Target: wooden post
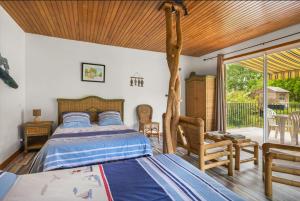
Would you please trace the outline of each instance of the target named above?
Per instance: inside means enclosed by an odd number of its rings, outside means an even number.
[[[265,158],[265,167],[264,165],[265,171],[265,192],[266,196],[271,197],[272,195],[272,157],[270,153],[268,153],[270,152],[266,153]]]
[[[168,94],[167,107],[165,116],[164,121],[164,130],[165,140],[164,153],[173,153],[176,151],[177,139],[177,128],[179,120],[180,112],[180,88],[179,65],[179,58],[181,53],[182,47],[182,42],[181,19],[181,15],[182,7],[181,7],[174,3],[169,2],[164,4],[165,15],[166,21],[166,45],[167,61],[170,73],[169,88]]]

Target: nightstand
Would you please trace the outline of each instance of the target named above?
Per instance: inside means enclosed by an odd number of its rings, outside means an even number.
[[[53,122],[51,121],[39,121],[37,122],[28,122],[23,125],[24,131],[24,137],[25,153],[29,152],[27,151],[29,150],[36,149],[40,149],[45,143],[48,139],[52,133],[52,128]]]

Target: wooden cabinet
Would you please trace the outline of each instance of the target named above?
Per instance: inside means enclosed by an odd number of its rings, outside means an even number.
[[[203,119],[205,123],[205,131],[210,131],[214,130],[215,126],[215,93],[216,81],[215,76],[207,75],[196,75],[195,73],[191,73],[190,77],[186,79],[185,85],[186,89],[186,115],[193,117],[199,117]]]
[[[40,149],[44,144],[50,136],[52,133],[52,128],[53,122],[51,121],[40,121],[36,122],[28,122],[24,124],[24,134],[25,142],[24,140],[25,149],[25,153],[32,149]]]

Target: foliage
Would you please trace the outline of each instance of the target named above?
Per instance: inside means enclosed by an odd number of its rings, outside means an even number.
[[[232,92],[227,92],[227,97],[226,95],[227,101],[228,102],[233,103],[237,102],[240,103],[245,102],[249,103],[250,102],[255,102],[255,99],[250,96],[251,93],[250,92],[242,91],[230,91]]]
[[[260,88],[262,88],[263,82],[263,74],[249,69],[241,66],[238,64],[228,64],[226,70],[227,68],[226,75],[227,82],[226,84],[227,92],[237,91],[241,91],[250,92]]]
[[[228,64],[226,70],[226,81],[227,97],[227,101],[232,102],[251,102],[255,101],[255,97],[250,93],[263,88],[263,74],[241,66],[238,64]],[[289,92],[290,101],[295,102],[300,102],[300,78],[288,78],[290,79],[278,80],[268,80],[268,86],[274,86],[282,88],[288,90]]]

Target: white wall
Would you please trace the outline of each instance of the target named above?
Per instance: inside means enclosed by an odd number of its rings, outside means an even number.
[[[0,164],[16,151],[20,147],[19,136],[20,125],[23,123],[23,112],[25,105],[25,34],[6,12],[4,10],[0,5],[0,52],[3,57],[7,58],[10,68],[10,75],[15,79],[19,86],[18,90],[9,87],[0,79]]]
[[[227,48],[225,48],[215,52],[199,57],[197,62],[199,67],[196,71],[197,73],[202,74],[216,74],[217,58],[205,61],[202,59],[213,57],[217,55],[218,54],[225,54],[230,52],[248,47],[255,45],[278,38],[292,34],[298,32],[300,32],[300,24],[296,24],[298,25],[291,26],[287,28],[276,31],[250,40],[244,42]],[[273,42],[263,45],[258,46],[253,48],[238,52],[233,54],[229,54],[225,56],[225,58],[237,55],[244,53],[249,52],[268,47],[294,40],[299,39],[300,39],[300,34],[298,34],[293,36]]]
[[[169,74],[164,53],[138,50],[109,46],[77,41],[55,38],[32,34],[26,34],[26,120],[32,120],[32,108],[42,108],[42,119],[49,120],[57,120],[57,98],[81,98],[90,95],[94,95],[106,98],[120,98],[125,99],[125,123],[130,126],[136,127],[137,125],[135,109],[138,104],[148,103],[154,108],[154,121],[160,121],[162,113],[166,110],[166,95],[168,88]],[[106,65],[105,83],[81,82],[81,62],[95,63]],[[189,68],[196,68],[198,60],[196,58],[183,56],[180,61],[180,65],[183,69],[181,73],[185,78]],[[146,80],[143,88],[129,86],[130,76],[133,76],[137,72]],[[184,102],[181,109],[184,113]]]

